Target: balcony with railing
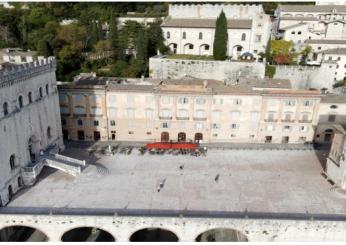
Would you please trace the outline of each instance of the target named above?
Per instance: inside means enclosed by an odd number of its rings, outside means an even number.
[[[281,122],[288,123],[293,123],[296,121],[293,119],[282,119]]]
[[[159,119],[162,120],[172,120],[173,117],[171,116],[159,116]]]
[[[299,123],[311,123],[313,121],[311,120],[305,120],[301,119],[303,120],[299,120]]]
[[[263,122],[278,122],[278,119],[267,118],[263,120],[265,121]]]
[[[189,117],[187,116],[178,116],[177,115],[176,120],[189,120]]]
[[[196,121],[205,121],[208,119],[205,117],[194,117],[193,119]]]

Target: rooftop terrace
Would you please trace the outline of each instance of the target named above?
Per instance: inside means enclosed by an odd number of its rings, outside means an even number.
[[[211,214],[215,212],[248,212],[318,214],[346,214],[346,204],[344,199],[331,190],[332,186],[326,179],[321,176],[322,169],[319,157],[323,152],[310,150],[249,150],[209,149],[206,156],[197,157],[188,155],[151,155],[147,153],[141,156],[135,147],[129,155],[118,153],[110,156],[106,156],[100,153],[89,154],[85,148],[70,148],[63,153],[69,156],[87,160],[87,166],[78,177],[72,177],[61,172],[48,169],[44,172],[36,185],[30,188],[20,191],[8,206],[24,210],[53,208],[66,209],[123,210],[142,210],[142,212],[153,210],[170,211],[178,210],[207,212]],[[158,186],[163,182],[165,183],[158,193]]]

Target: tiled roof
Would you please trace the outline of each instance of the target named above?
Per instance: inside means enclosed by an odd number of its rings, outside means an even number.
[[[192,19],[173,18],[169,17],[165,19],[165,20],[161,25],[161,27],[175,27],[196,28],[215,28],[216,24],[216,19],[203,19],[191,18]],[[251,29],[252,25],[252,20],[250,19],[228,19],[227,21],[227,25],[229,29]]]
[[[335,8],[336,12],[346,12],[346,5],[279,5],[279,9],[282,11],[289,12],[333,12]]]
[[[328,54],[339,54],[346,55],[346,48],[337,48],[333,49],[329,49],[321,51],[321,53]]]
[[[346,103],[346,96],[342,95],[331,94],[327,95],[326,95],[322,97],[321,102],[322,103]]]
[[[279,18],[281,19],[279,20],[286,20],[301,21],[313,21],[320,20],[316,17],[307,17],[291,16],[284,16]]]
[[[308,24],[304,22],[300,23],[299,23],[292,25],[284,27],[281,27],[280,30],[286,30],[294,28]]]
[[[346,40],[340,40],[324,39],[309,39],[305,41],[305,43],[310,44],[345,44],[346,46]]]

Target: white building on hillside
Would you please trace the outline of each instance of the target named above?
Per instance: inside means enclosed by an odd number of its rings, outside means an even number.
[[[346,5],[279,5],[275,13],[276,18],[275,25],[276,36],[285,40],[293,41],[297,47],[305,43],[313,46],[314,51],[340,47],[346,47]]]
[[[225,4],[221,5],[203,4],[191,5],[175,4],[169,6],[169,15],[164,21],[161,26],[163,30],[166,43],[174,53],[181,54],[204,55],[212,55],[212,50],[214,39],[214,35],[216,20],[223,9],[226,16],[228,27],[228,56],[232,56],[232,58],[236,58],[245,53],[250,53],[254,55],[264,51],[271,32],[271,24],[270,17],[264,13],[262,5],[237,5]]]

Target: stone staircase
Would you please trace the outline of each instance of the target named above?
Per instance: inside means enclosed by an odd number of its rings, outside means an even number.
[[[85,160],[80,160],[61,155],[57,153],[50,153],[40,157],[36,164],[32,166],[23,167],[22,170],[23,181],[26,186],[30,186],[34,184],[38,176],[41,172],[44,166],[47,166],[52,168],[57,169],[73,176],[76,176],[81,173],[82,169],[86,164]]]

